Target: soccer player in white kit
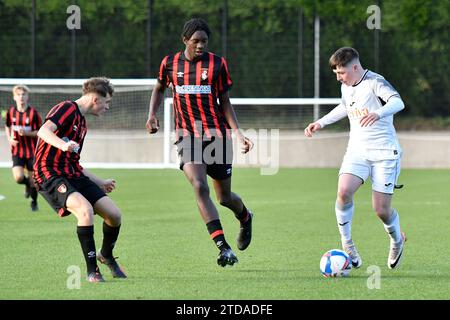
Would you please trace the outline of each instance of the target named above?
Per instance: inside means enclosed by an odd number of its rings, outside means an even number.
[[[341,84],[342,102],[322,118],[310,124],[305,128],[304,132],[307,137],[312,137],[314,132],[347,116],[350,122],[350,135],[346,152],[339,173],[337,196],[335,209],[343,250],[347,252],[352,260],[353,267],[358,268],[362,265],[362,260],[355,246],[351,236],[351,226],[354,209],[353,198],[355,193],[369,176],[372,182],[372,202],[373,208],[378,216],[382,221],[390,239],[390,248],[387,265],[391,269],[398,267],[401,261],[404,245],[406,238],[400,227],[399,215],[396,209],[390,207],[394,188],[401,187],[396,185],[400,170],[400,164],[402,152],[393,123],[393,115],[404,108],[404,104],[398,92],[380,75],[362,68],[358,53],[354,48],[344,47],[339,49],[330,57],[329,64]]]

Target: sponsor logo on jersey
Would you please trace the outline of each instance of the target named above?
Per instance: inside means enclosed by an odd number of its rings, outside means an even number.
[[[211,86],[209,85],[185,85],[179,86],[177,85],[175,89],[178,94],[211,94]]]
[[[369,114],[369,111],[367,107],[365,107],[361,109],[359,108],[348,108],[347,112],[348,114],[349,119],[356,119],[361,118]]]
[[[184,72],[177,72],[177,77],[181,78],[184,77]]]
[[[11,126],[11,127],[13,131],[18,131],[22,129],[26,132],[32,131],[31,130],[31,126],[24,126],[15,125]]]

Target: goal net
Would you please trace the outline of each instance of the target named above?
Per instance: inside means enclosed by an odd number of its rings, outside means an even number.
[[[82,163],[85,167],[98,168],[176,168],[178,160],[174,144],[175,140],[173,120],[173,109],[170,89],[166,91],[166,97],[157,114],[160,124],[160,131],[154,135],[149,135],[145,128],[152,89],[156,83],[156,79],[111,79],[115,91],[110,108],[102,117],[87,116],[88,133],[81,158]],[[302,133],[306,125],[329,111],[340,102],[340,99],[328,98],[231,98],[241,129],[255,140],[255,148],[258,148],[259,139],[272,139],[270,132],[276,132],[276,140]],[[30,89],[29,104],[37,108],[43,119],[50,109],[61,101],[78,99],[81,94],[81,87],[85,79],[0,79],[0,109],[3,115],[8,108],[14,104],[11,90],[15,84],[26,84]],[[0,166],[7,167],[11,165],[10,154],[4,131],[4,118],[0,124]],[[258,161],[251,163],[247,162],[240,164],[259,166]]]

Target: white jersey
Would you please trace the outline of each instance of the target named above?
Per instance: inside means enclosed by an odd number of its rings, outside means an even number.
[[[400,98],[399,93],[379,74],[366,70],[360,81],[354,85],[350,86],[342,84],[341,88],[342,96],[342,102],[329,113],[318,121],[322,128],[327,125],[335,122],[347,116],[350,122],[350,136],[348,144],[347,151],[356,154],[360,155],[369,160],[398,159],[401,153],[401,150],[393,123],[393,114],[404,107],[383,110],[384,104],[393,96]],[[370,113],[376,113],[381,117],[370,126],[362,127],[360,123],[361,118]]]

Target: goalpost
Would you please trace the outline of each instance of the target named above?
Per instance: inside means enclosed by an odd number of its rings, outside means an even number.
[[[160,121],[160,132],[150,136],[145,129],[151,92],[156,83],[156,79],[110,79],[115,91],[110,110],[101,117],[87,117],[88,131],[81,160],[82,165],[88,168],[177,168],[177,156],[174,144],[175,140],[172,100],[169,89],[163,104],[157,115]],[[230,98],[236,112],[242,130],[278,130],[282,134],[299,133],[309,123],[326,113],[341,102],[339,98]],[[30,87],[30,97],[29,104],[36,107],[43,119],[51,107],[64,100],[76,100],[81,94],[81,85],[87,79],[0,79],[0,109],[3,114],[8,107],[14,104],[11,91],[15,84],[24,84]],[[1,120],[0,127],[0,167],[11,167],[10,154],[4,131],[4,119]]]

